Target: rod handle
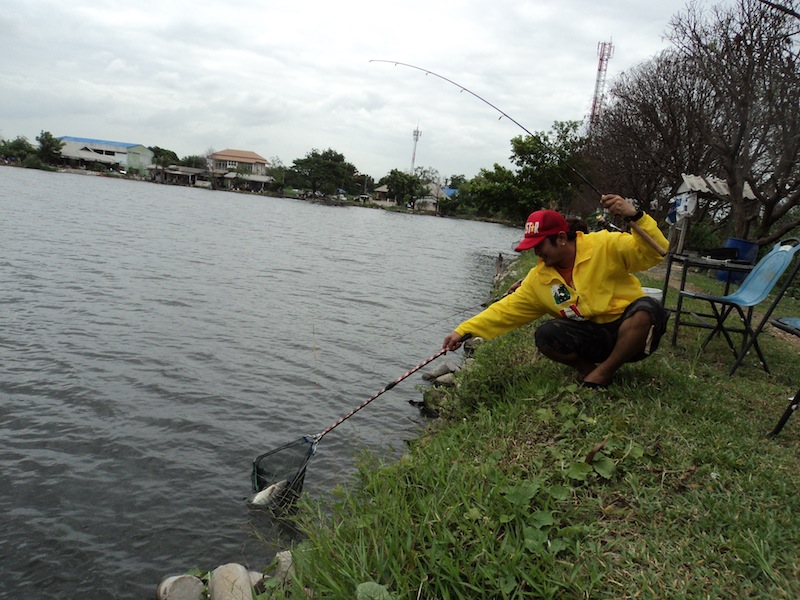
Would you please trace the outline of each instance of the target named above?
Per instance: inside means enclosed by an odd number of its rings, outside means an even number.
[[[653,248],[663,257],[667,255],[667,250],[663,248],[647,233],[634,221],[630,221],[629,224],[632,229]]]

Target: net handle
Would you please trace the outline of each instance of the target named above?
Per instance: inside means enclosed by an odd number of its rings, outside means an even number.
[[[431,362],[435,360],[447,352],[447,349],[443,349],[423,361],[396,379],[392,381],[379,391],[349,413],[339,419],[313,438],[317,442],[323,437],[346,420],[351,417],[381,395],[405,379]],[[463,339],[467,339],[466,335]]]

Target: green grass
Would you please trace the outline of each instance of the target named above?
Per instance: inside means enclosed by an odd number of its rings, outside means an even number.
[[[797,388],[800,359],[796,347],[765,334],[761,342],[773,374],[745,363],[732,378],[726,375],[733,358],[724,342],[714,341],[700,354],[698,330],[683,330],[674,348],[666,335],[658,351],[646,361],[622,367],[611,390],[597,391],[576,387],[573,372],[536,354],[529,326],[480,346],[470,369],[461,373],[442,405],[442,415],[401,459],[389,463],[367,454],[360,463],[358,486],[342,490],[326,505],[305,498],[296,523],[308,538],[293,549],[296,573],[292,587],[272,589],[262,597],[306,598],[305,587],[324,598],[800,598],[800,417],[793,417],[778,438],[765,438]],[[657,286],[662,282],[645,277],[645,285]],[[790,299],[785,313],[798,310]]]

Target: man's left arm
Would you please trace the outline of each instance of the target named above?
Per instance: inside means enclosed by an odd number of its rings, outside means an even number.
[[[660,262],[669,246],[668,241],[659,228],[655,220],[628,200],[614,194],[601,196],[601,204],[612,214],[623,217],[627,222],[635,222],[640,230],[651,239],[654,244],[647,240],[635,229],[631,233],[628,256],[631,263],[630,270],[642,270],[652,267]],[[663,253],[657,250],[654,245],[663,249]]]

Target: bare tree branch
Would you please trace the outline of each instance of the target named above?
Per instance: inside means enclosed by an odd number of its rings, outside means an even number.
[[[794,17],[800,20],[800,14],[791,8],[768,0],[758,0],[762,3],[786,14]]]

